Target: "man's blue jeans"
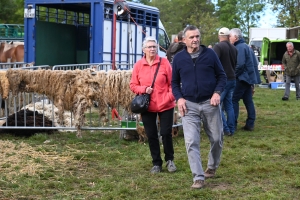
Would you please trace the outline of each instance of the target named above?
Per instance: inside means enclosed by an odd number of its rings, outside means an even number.
[[[239,100],[242,98],[247,111],[246,127],[250,128],[254,128],[254,123],[256,118],[256,114],[254,105],[252,97],[252,90],[251,85],[243,81],[236,80],[236,86],[234,91],[232,100],[235,116],[235,125],[237,128],[237,122],[239,114]]]
[[[224,133],[229,133],[234,134],[235,130],[235,115],[233,107],[232,98],[233,94],[236,84],[236,80],[228,80],[223,91],[221,95],[221,102],[224,109],[226,113],[227,119],[226,118],[224,112],[222,112],[223,128]]]

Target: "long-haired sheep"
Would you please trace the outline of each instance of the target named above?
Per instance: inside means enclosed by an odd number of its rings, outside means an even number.
[[[10,69],[6,73],[9,87],[8,91],[7,83],[1,83],[2,88],[1,93],[2,97],[7,96],[9,89],[15,97],[20,92],[32,92],[45,95],[52,101],[59,111],[59,123],[63,125],[63,114],[65,110],[71,111],[74,115],[74,122],[77,129],[77,136],[81,137],[81,128],[84,124],[85,118],[84,112],[92,106],[94,101],[97,101],[99,106],[99,114],[103,115],[108,105],[115,109],[118,105],[124,108],[130,114],[130,103],[134,95],[129,88],[129,84],[131,76],[131,71],[112,70],[107,72],[102,71],[94,72],[90,69],[82,70],[69,70],[65,71],[59,70],[30,70]]]
[[[7,76],[10,85],[10,89],[15,96],[20,92],[33,92],[41,94],[44,94],[53,101],[54,105],[59,109],[59,118],[60,122],[63,122],[63,114],[64,110],[68,110],[74,113],[74,122],[77,129],[77,136],[81,138],[81,128],[83,125],[85,118],[84,112],[90,107],[92,106],[92,102],[100,96],[98,93],[102,91],[98,81],[91,74],[90,70],[57,71],[45,70],[15,70],[9,69],[7,72]]]

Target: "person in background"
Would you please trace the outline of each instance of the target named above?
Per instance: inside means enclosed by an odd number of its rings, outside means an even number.
[[[232,136],[235,131],[235,116],[232,101],[232,97],[234,89],[236,84],[235,69],[237,61],[237,49],[229,41],[229,28],[224,27],[219,30],[218,35],[219,43],[212,47],[218,56],[226,74],[227,78],[227,82],[223,92],[221,94],[221,103],[227,115],[227,120],[225,117],[224,112],[222,112],[223,127],[224,135]]]
[[[178,41],[178,36],[176,36],[173,41],[173,43],[177,43]]]
[[[150,94],[150,102],[148,110],[144,113],[141,113],[142,120],[148,140],[153,166],[150,172],[153,174],[161,172],[163,162],[161,156],[157,124],[157,116],[159,116],[160,124],[160,134],[162,138],[163,147],[165,156],[166,166],[169,172],[176,172],[176,167],[173,161],[174,159],[174,152],[172,135],[173,115],[175,104],[175,99],[172,93],[171,85],[172,69],[169,61],[165,58],[161,58],[157,55],[158,45],[156,39],[152,37],[146,37],[143,42],[143,47],[144,57],[138,61],[134,66],[130,83],[130,89],[136,94],[141,94],[146,93]],[[155,72],[159,64],[160,63],[160,67],[158,71],[157,76],[152,89],[151,86]]]
[[[169,47],[166,54],[167,56],[167,58],[172,65],[172,61],[175,54],[180,51],[185,47],[185,42],[184,44],[182,40],[183,35],[183,31],[180,31],[177,36],[178,40],[178,42],[176,43],[172,43]]]
[[[200,189],[204,187],[204,182],[205,178],[211,178],[215,176],[216,170],[219,166],[223,143],[223,128],[220,105],[220,96],[226,84],[226,75],[220,62],[215,52],[211,49],[207,48],[203,45],[200,45],[200,32],[197,27],[190,25],[185,28],[183,32],[183,40],[187,46],[184,49],[175,55],[173,60],[172,83],[172,90],[177,102],[178,109],[182,117],[182,121],[184,134],[185,144],[189,163],[193,178],[193,183],[191,187],[194,189]],[[200,155],[200,140],[201,120],[210,142],[210,149],[207,169],[203,172],[202,163]]]
[[[213,46],[212,45],[208,45],[208,48],[213,48]]]
[[[300,100],[300,92],[299,88],[300,78],[300,61],[299,63],[300,57],[300,53],[299,51],[294,49],[294,46],[292,42],[287,42],[286,46],[287,50],[284,54],[282,59],[282,63],[284,67],[284,72],[286,76],[285,85],[285,92],[283,97],[281,99],[285,101],[289,99],[290,91],[290,87],[291,79],[294,79],[296,91],[296,100]]]
[[[250,48],[245,42],[242,36],[241,30],[237,28],[230,29],[229,39],[231,43],[235,46],[238,52],[237,59],[237,63],[235,72],[236,78],[236,86],[234,91],[232,100],[235,114],[235,129],[237,129],[237,122],[239,115],[239,102],[242,98],[247,111],[247,116],[246,123],[243,129],[247,131],[253,131],[255,123],[256,115],[252,94],[252,88],[254,84],[260,83],[260,77],[257,77],[257,74],[259,74],[257,65],[255,66],[253,55],[255,56],[253,52]]]

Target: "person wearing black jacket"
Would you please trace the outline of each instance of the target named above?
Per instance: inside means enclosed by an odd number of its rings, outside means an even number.
[[[223,26],[218,33],[219,43],[212,47],[218,56],[226,74],[227,78],[227,82],[224,90],[221,95],[221,103],[227,115],[227,120],[225,117],[224,112],[222,112],[223,127],[224,135],[232,136],[235,131],[235,115],[233,107],[232,98],[234,90],[236,83],[235,71],[237,60],[237,50],[234,45],[229,42],[229,29]]]
[[[166,54],[167,58],[172,65],[172,62],[174,55],[180,51],[185,47],[185,43],[181,40],[183,40],[183,31],[180,31],[177,36],[178,40],[178,42],[175,42],[170,45],[168,49]]]

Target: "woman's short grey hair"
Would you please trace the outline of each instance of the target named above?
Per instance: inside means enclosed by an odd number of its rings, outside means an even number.
[[[147,36],[146,38],[145,36],[142,46],[143,50],[144,49],[147,47],[147,43],[150,42],[155,42],[157,45],[157,40],[152,36]]]
[[[230,30],[230,35],[234,35],[235,36],[239,39],[241,39],[243,37],[242,34],[241,30],[237,28],[234,28]]]

